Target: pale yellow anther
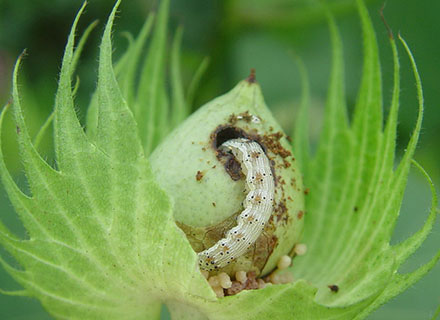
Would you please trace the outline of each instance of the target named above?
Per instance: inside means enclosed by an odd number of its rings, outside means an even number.
[[[291,264],[292,260],[289,256],[285,255],[281,257],[280,258],[277,265],[278,269],[282,270],[288,268]]]
[[[281,283],[281,281],[280,276],[276,273],[272,273],[269,277],[270,282],[273,284],[277,284]]]
[[[218,276],[211,276],[213,277],[209,277],[208,281],[210,285],[212,288],[217,287],[221,286],[220,285],[220,282]]]
[[[247,278],[246,272],[244,271],[237,271],[235,275],[235,279],[241,283],[244,284],[246,282]]]
[[[265,288],[267,284],[266,283],[263,279],[262,280],[261,278],[257,280],[258,285],[259,289],[261,289]]]
[[[218,275],[218,276],[221,287],[225,289],[231,288],[232,284],[232,282],[228,274],[227,274],[223,272]]]
[[[307,245],[302,243],[298,244],[296,244],[294,250],[295,253],[300,256],[305,254],[307,251]]]
[[[218,298],[224,297],[224,292],[222,287],[213,287],[213,290]]]

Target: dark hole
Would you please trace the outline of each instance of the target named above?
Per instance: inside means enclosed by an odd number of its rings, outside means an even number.
[[[215,134],[215,146],[217,150],[224,142],[225,142],[232,139],[246,137],[244,131],[238,128],[228,126],[228,127],[219,128]]]

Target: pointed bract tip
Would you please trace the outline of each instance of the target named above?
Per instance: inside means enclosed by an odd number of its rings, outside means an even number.
[[[386,29],[387,29],[388,35],[391,40],[394,40],[394,36],[392,30],[388,24],[386,20],[384,15],[384,11],[386,3],[387,2],[384,2],[379,12],[382,20],[384,24]]]
[[[250,73],[250,74],[246,80],[248,83],[256,83],[256,72],[255,68],[251,68]]]
[[[10,108],[11,107],[13,102],[11,97],[3,106],[0,111],[0,113],[7,112]]]
[[[27,50],[26,48],[24,49],[23,50],[18,57],[17,61],[18,60],[22,60],[27,54]]]

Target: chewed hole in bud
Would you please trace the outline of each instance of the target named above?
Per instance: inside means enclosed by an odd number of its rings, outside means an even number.
[[[216,150],[225,142],[229,140],[240,138],[247,138],[247,134],[241,129],[231,126],[220,126],[214,131],[212,135],[213,145]]]
[[[223,163],[226,171],[230,176],[232,180],[237,181],[242,178],[242,169],[240,164],[231,153],[222,151],[220,147],[222,144],[229,140],[240,138],[249,138],[245,131],[239,128],[233,126],[227,125],[223,125],[218,127],[212,132],[211,136],[212,146],[217,154],[217,158]]]
[[[267,149],[264,143],[262,143],[264,140],[264,135],[263,137],[257,134],[252,134],[248,133],[242,129],[228,124],[224,124],[226,125],[221,125],[216,128],[211,134],[211,138],[212,146],[219,156],[224,156],[224,154],[219,147],[224,143],[229,140],[235,139],[244,138],[254,141],[259,144],[265,154],[267,155]],[[275,166],[272,162],[270,166]]]

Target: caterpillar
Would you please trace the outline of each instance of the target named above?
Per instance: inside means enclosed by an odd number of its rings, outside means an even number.
[[[225,237],[221,239],[211,247],[203,251],[198,253],[199,263],[200,268],[204,270],[211,271],[216,270],[225,266],[245,253],[249,248],[255,242],[262,232],[273,211],[273,201],[275,184],[271,169],[269,160],[261,147],[257,142],[244,138],[239,138],[226,141],[218,148],[223,151],[231,152],[236,159],[240,164],[243,172],[246,177],[246,189],[247,193],[243,203],[244,209],[237,218],[237,225],[225,233]]]

